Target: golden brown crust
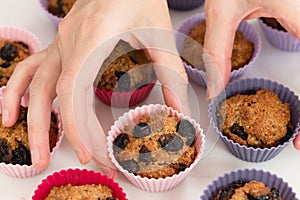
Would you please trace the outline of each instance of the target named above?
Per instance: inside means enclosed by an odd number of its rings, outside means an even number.
[[[112,200],[116,200],[118,199],[113,197],[113,191],[107,186],[99,184],[90,184],[75,186],[70,184],[66,184],[68,185],[57,187],[53,187],[45,200],[88,200],[107,200],[107,199]]]
[[[231,139],[243,145],[263,148],[268,147],[276,146],[281,143],[281,139],[287,134],[287,126],[290,126],[290,109],[288,104],[282,103],[276,94],[266,89],[262,89],[253,94],[238,94],[222,102],[218,108],[217,116],[218,116],[220,130]]]
[[[192,28],[184,44],[184,48],[181,56],[184,60],[188,64],[200,70],[205,71],[204,64],[202,58],[204,39],[206,28],[206,20],[200,22],[198,26]],[[235,35],[233,47],[231,60],[232,66],[232,71],[240,68],[247,64],[250,60],[253,54],[254,50],[254,46],[252,42],[247,40],[244,36],[242,32],[237,30]]]
[[[13,41],[13,42],[6,40],[0,40],[0,50],[1,54],[0,59],[0,86],[5,86],[7,83],[15,68],[18,63],[28,57],[30,54],[28,45],[22,42],[18,41]],[[13,46],[15,52],[14,52],[9,55],[14,55],[13,57],[11,56],[7,56],[10,58],[7,58],[5,51],[7,52],[5,49],[9,46]]]

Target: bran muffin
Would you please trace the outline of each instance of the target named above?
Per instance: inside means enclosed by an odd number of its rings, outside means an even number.
[[[17,64],[21,61],[28,57],[30,54],[28,45],[21,41],[15,41],[1,40],[0,38],[0,87],[1,87],[6,85],[14,70]]]
[[[140,49],[135,49],[131,47],[129,43],[122,40],[120,40],[115,47],[112,52],[109,56],[104,62],[98,75],[97,81],[97,87],[103,90],[112,91],[128,91],[137,89],[142,87],[153,81],[155,79],[155,75],[151,61],[148,57],[144,50]]]
[[[293,127],[290,121],[290,106],[286,103],[282,103],[276,94],[266,89],[262,89],[257,91],[248,91],[242,94],[240,93],[229,98],[222,102],[218,108],[217,115],[220,129],[222,133],[234,141],[242,145],[245,145],[249,147],[262,148],[269,148],[283,143],[289,139],[293,132]]]
[[[99,184],[88,184],[76,186],[76,185],[67,184],[67,185],[60,186],[56,187],[53,187],[45,200],[58,200],[56,199],[63,200],[118,200],[118,198],[113,197],[113,192],[108,186]]]
[[[19,116],[17,122],[11,127],[4,127],[1,123],[0,128],[0,162],[3,162],[7,164],[11,163],[11,164],[15,165],[17,164],[22,165],[26,165],[30,166],[32,164],[31,161],[30,150],[28,138],[27,127],[27,107],[20,106],[19,112]],[[51,116],[51,120],[49,134],[49,143],[51,152],[56,145],[58,137],[58,133],[57,120],[54,114],[52,112]],[[2,115],[0,115],[0,121],[2,121]]]
[[[206,28],[206,22],[207,21],[203,20],[196,26],[191,29],[184,43],[184,47],[181,56],[182,58],[187,64],[200,70],[205,71],[204,64],[202,58],[204,39]],[[231,60],[232,67],[231,71],[236,70],[248,64],[253,55],[254,49],[254,44],[250,41],[246,39],[241,31],[237,30],[235,33],[234,41]]]
[[[225,189],[221,189],[218,193],[214,200],[249,200],[253,199],[278,200],[282,200],[282,199],[277,188],[271,188],[267,187],[263,182],[256,181],[254,180],[252,181],[246,181],[248,182],[241,181],[237,181],[232,183],[227,187]]]
[[[118,135],[113,142],[114,155],[116,159],[123,168],[129,172],[142,177],[153,178],[157,179],[169,177],[179,173],[189,167],[194,161],[197,155],[197,151],[194,145],[196,132],[194,126],[189,121],[184,119],[180,120],[176,117],[168,116],[164,111],[147,116],[142,116],[134,126],[128,126],[124,128],[124,132]]]
[[[49,0],[48,5],[48,11],[54,15],[58,17],[63,18],[71,9],[76,0]]]

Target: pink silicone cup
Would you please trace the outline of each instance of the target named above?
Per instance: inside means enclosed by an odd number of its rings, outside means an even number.
[[[285,51],[289,51],[293,52],[300,51],[300,41],[295,37],[290,34],[290,33],[275,29],[271,27],[266,24],[260,19],[258,19],[258,22],[264,33],[269,42],[278,48],[279,48]]]
[[[34,165],[27,166],[29,165],[23,165],[15,164],[17,165],[10,164],[0,163],[0,171],[1,171],[9,176],[19,178],[25,178],[34,176],[40,173],[45,170],[39,170],[32,166]],[[61,143],[64,134],[62,128],[60,115],[58,106],[54,103],[52,107],[52,112],[54,112],[56,116],[57,120],[58,132],[58,136],[57,140],[56,145],[52,150],[50,154],[50,160],[51,162],[52,158],[59,147]],[[29,102],[28,101],[28,95],[25,95],[21,100],[21,105],[25,107],[27,107]],[[5,86],[4,86],[0,88],[0,105],[2,102],[2,94],[4,89],[5,91]],[[2,114],[2,110],[0,108],[0,114]]]
[[[57,187],[62,186],[69,184],[77,186],[81,185],[92,184],[99,184],[108,186],[113,192],[113,196],[121,200],[127,200],[126,194],[123,191],[119,184],[112,179],[105,175],[91,170],[83,169],[68,169],[66,170],[62,170],[58,172],[54,172],[53,174],[48,176],[44,179],[43,179],[41,184],[39,184],[32,197],[32,200],[44,200],[48,195],[50,191],[53,187]]]
[[[62,18],[57,16],[53,14],[48,11],[48,6],[49,0],[39,0],[40,5],[42,9],[51,21],[57,28],[60,22],[61,22]]]
[[[240,23],[237,29],[242,32],[247,40],[251,41],[254,45],[254,51],[252,57],[246,65],[242,67],[237,70],[233,70],[230,74],[230,81],[236,80],[242,77],[242,76],[250,66],[252,66],[255,61],[259,55],[261,50],[261,40],[259,35],[255,28],[251,24],[246,21]],[[206,19],[204,12],[202,12],[191,16],[184,20],[179,27],[175,35],[176,43],[179,53],[181,53],[184,47],[184,41],[186,37],[188,37],[189,33],[192,28],[196,26],[202,21]],[[206,88],[206,72],[196,69],[184,62],[184,66],[189,78],[198,85],[202,87]]]
[[[29,47],[30,54],[36,53],[40,51],[41,49],[41,44],[38,38],[30,32],[24,29],[22,29],[17,27],[7,26],[3,26],[5,27],[0,27],[0,39],[4,40],[15,41],[21,41],[28,45]]]
[[[108,137],[107,137],[109,156],[115,165],[125,176],[130,182],[138,188],[146,191],[153,192],[160,192],[169,190],[173,188],[183,181],[186,177],[198,163],[202,155],[204,147],[204,137],[203,131],[200,127],[195,121],[171,108],[164,105],[155,104],[151,104],[137,107],[133,110],[131,110],[119,118],[114,124],[108,133]],[[115,158],[113,154],[113,142],[116,137],[121,133],[124,127],[130,125],[134,125],[137,120],[143,115],[150,115],[161,111],[165,111],[169,116],[175,116],[179,119],[185,119],[191,122],[194,126],[196,130],[196,140],[195,145],[198,153],[196,157],[194,162],[187,168],[183,171],[170,177],[157,179],[151,178],[143,177],[130,173],[122,168]]]
[[[155,80],[140,88],[126,92],[113,91],[109,91],[98,88],[95,88],[95,93],[99,100],[100,100],[107,105],[114,107],[129,107],[134,106],[143,101],[149,94],[153,88],[157,80],[155,78]]]
[[[220,176],[209,185],[207,187],[204,191],[202,196],[199,198],[202,200],[210,200],[214,198],[218,193],[218,191],[227,187],[231,183],[237,181],[250,181],[255,180],[261,182],[263,182],[266,186],[270,188],[274,187],[279,190],[280,196],[281,194],[282,199],[295,200],[297,200],[296,195],[291,187],[281,178],[274,174],[270,173],[270,172],[257,169],[242,169],[244,170],[240,170],[232,171],[221,176]]]
[[[300,122],[300,102],[298,96],[287,88],[282,85],[270,80],[251,78],[246,79],[236,80],[236,81],[229,83],[225,89],[224,93],[220,94],[217,98],[213,99],[209,105],[209,116],[212,125],[229,151],[235,156],[240,159],[245,161],[252,162],[263,162],[271,159],[278,155],[296,136],[300,127],[299,120]],[[257,148],[249,147],[240,144],[230,139],[221,132],[218,127],[217,108],[223,100],[232,96],[238,93],[242,93],[248,90],[252,90],[256,91],[260,89],[267,89],[277,94],[280,100],[285,103],[289,104],[291,112],[291,121],[295,129],[294,130],[292,136],[288,140],[281,144],[275,147],[267,148]]]

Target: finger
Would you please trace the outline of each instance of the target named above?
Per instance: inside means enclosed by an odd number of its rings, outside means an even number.
[[[3,115],[2,122],[4,126],[9,127],[13,125],[16,121],[18,117],[18,113],[21,100],[21,98],[24,94],[28,87],[32,79],[32,78],[40,64],[45,57],[45,52],[43,51],[36,54],[30,56],[18,64],[9,80],[4,92],[3,97],[2,103]]]
[[[296,137],[293,142],[294,146],[297,150],[300,150],[300,131],[298,131],[298,133]]]
[[[150,55],[154,62],[154,68],[158,79],[162,85],[162,90],[165,101],[167,105],[172,107],[177,110],[189,115],[191,114],[189,106],[188,96],[187,95],[188,79],[182,61],[178,55],[178,54],[168,52],[161,50],[149,50]]]
[[[56,95],[55,89],[57,80],[60,73],[60,58],[57,49],[54,44],[48,48],[46,53],[47,55],[40,65],[35,74],[30,85],[29,91],[29,95],[30,99],[28,109],[28,134],[31,152],[32,162],[34,167],[38,169],[45,169],[49,162],[50,157],[49,138],[49,132],[51,116],[52,104],[53,100]]]

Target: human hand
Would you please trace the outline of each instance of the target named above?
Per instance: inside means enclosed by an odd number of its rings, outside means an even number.
[[[229,80],[231,68],[231,55],[235,32],[241,21],[261,17],[273,17],[277,19],[291,34],[300,39],[300,21],[298,20],[300,16],[300,0],[289,0],[285,1],[277,0],[272,1],[264,0],[257,0],[245,1],[235,0],[231,1],[215,0],[205,1],[206,28],[206,32],[204,44],[204,53],[203,57],[207,73],[208,88],[207,93],[207,98],[214,98],[224,89]],[[300,150],[300,135],[299,133],[294,142],[294,147]]]
[[[87,123],[88,113],[94,113],[92,105],[88,105],[87,109],[81,115],[80,125],[75,123],[74,101],[86,102],[86,93],[92,86],[100,66],[82,69],[83,64],[88,56],[95,48],[116,36],[115,43],[121,38],[120,34],[134,29],[149,28],[164,29],[166,34],[160,34],[161,38],[158,42],[157,38],[150,34],[145,37],[131,32],[126,36],[130,43],[142,43],[145,47],[160,46],[168,46],[168,51],[153,49],[147,50],[154,63],[161,64],[154,66],[157,77],[162,84],[162,90],[166,104],[180,111],[189,112],[187,94],[187,77],[180,59],[176,53],[176,46],[174,41],[171,22],[166,1],[159,0],[145,1],[136,0],[120,1],[96,0],[77,0],[72,9],[59,25],[57,37],[49,47],[19,63],[9,81],[3,96],[2,107],[3,112],[7,113],[3,119],[3,124],[8,127],[13,125],[17,118],[19,104],[21,97],[29,86],[30,99],[28,113],[28,131],[33,165],[39,169],[44,169],[49,163],[49,148],[48,135],[51,107],[53,100],[58,97],[63,128],[66,138],[74,149],[81,163],[86,164],[93,158],[82,142],[76,126],[86,130],[85,134],[90,134]],[[102,147],[96,161],[102,171],[111,176],[115,176],[117,172],[107,155],[107,149]],[[109,54],[114,46],[104,45],[103,53],[99,58],[100,64]],[[102,143],[106,147],[106,137],[100,125],[93,121],[92,127],[98,127],[102,133],[98,135]],[[82,71],[91,77],[80,82],[76,81]],[[175,79],[170,75],[170,71],[174,71],[179,78],[175,83],[169,78]],[[74,95],[80,99],[73,99]]]

